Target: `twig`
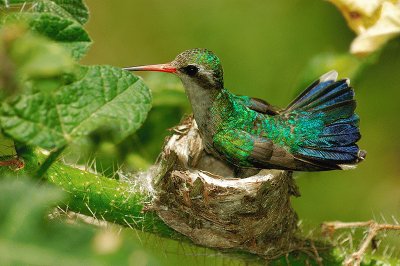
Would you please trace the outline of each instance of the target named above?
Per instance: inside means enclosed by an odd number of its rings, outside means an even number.
[[[12,159],[4,161],[0,161],[0,166],[10,166],[14,171],[19,170],[23,168],[24,168],[25,164],[23,160],[20,158],[17,157]]]
[[[350,255],[344,262],[344,265],[349,266],[359,266],[361,262],[363,257],[365,254],[368,247],[373,241],[377,234],[382,230],[400,230],[400,225],[396,225],[384,223],[385,224],[380,224],[373,220],[363,222],[347,222],[349,223],[337,221],[331,222],[327,222],[322,225],[322,229],[325,234],[332,236],[335,231],[339,229],[354,228],[368,228],[368,234],[366,238],[362,242],[358,250]]]
[[[35,174],[34,173],[35,178],[41,179],[45,174],[52,164],[56,161],[59,156],[64,150],[66,147],[66,145],[65,145],[60,148],[56,149],[56,150],[51,152],[50,154],[45,160]]]

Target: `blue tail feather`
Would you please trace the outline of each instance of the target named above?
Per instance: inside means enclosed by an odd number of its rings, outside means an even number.
[[[348,101],[344,101],[336,103],[330,106],[326,106],[322,108],[316,108],[316,109],[312,111],[317,114],[322,113],[323,113],[323,115],[322,119],[324,120],[326,126],[340,119],[344,119],[348,118],[353,115],[356,107],[356,102],[353,100],[346,100]]]
[[[291,107],[297,110],[303,110],[307,111],[315,107],[319,107],[321,108],[325,106],[330,106],[325,102],[332,100],[337,103],[340,100],[335,98],[340,97],[343,93],[350,92],[348,88],[347,80],[341,80],[337,82],[330,81],[330,82],[327,81],[317,86],[318,90],[312,89],[308,92],[299,100],[301,102],[297,102]],[[344,97],[343,101],[344,100],[353,98],[353,95],[349,95],[351,96]]]
[[[308,158],[311,160],[315,160],[325,162],[330,162],[334,161],[335,163],[342,164],[352,162],[358,159],[358,153],[359,149],[357,145],[350,146],[344,147],[339,147],[327,149],[320,149],[300,148],[299,153],[304,155],[303,158]]]
[[[354,91],[352,90],[347,90],[345,91],[340,91],[336,93],[330,95],[324,96],[326,97],[321,98],[319,102],[315,102],[314,105],[316,106],[312,106],[310,107],[315,107],[317,111],[318,110],[322,109],[325,107],[331,106],[335,104],[336,103],[345,102],[343,101],[352,100],[354,97]]]
[[[352,125],[358,127],[359,125],[359,117],[358,115],[354,113],[351,117],[337,120],[334,124],[347,124]]]
[[[358,127],[352,124],[348,123],[333,123],[326,127],[325,127],[321,136],[333,136],[348,135],[352,134],[359,133]]]
[[[322,89],[327,87],[335,81],[330,80],[324,82],[318,83],[315,85],[313,84],[309,87],[301,94],[290,104],[289,105],[286,110],[298,110],[305,106],[316,98],[318,97],[318,92]]]
[[[295,155],[303,160],[307,160],[313,163],[320,163],[324,165],[332,165],[332,168],[336,168],[341,164],[354,164],[363,159],[361,155],[366,153],[360,151],[356,143],[361,137],[358,126],[359,122],[359,118],[354,112],[356,107],[356,103],[354,99],[354,91],[349,85],[349,80],[344,80],[336,81],[337,72],[331,72],[321,77],[320,82],[315,82],[309,87],[286,108],[285,112],[291,112],[298,111],[305,112],[310,119],[317,118],[322,119],[325,127],[317,138],[305,140],[300,146]]]
[[[310,140],[306,140],[304,144],[311,147],[319,147],[323,148],[328,147],[333,147],[350,145],[357,142],[361,137],[359,130],[356,126],[349,124],[332,124],[326,127],[325,127],[322,133],[319,138]]]

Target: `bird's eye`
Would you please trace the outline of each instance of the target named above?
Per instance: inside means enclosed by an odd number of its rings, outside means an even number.
[[[197,66],[193,65],[189,65],[185,67],[184,67],[181,69],[182,71],[183,72],[190,76],[193,76],[197,74],[199,70],[199,68]]]

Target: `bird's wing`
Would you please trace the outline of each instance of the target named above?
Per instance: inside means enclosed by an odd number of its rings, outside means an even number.
[[[261,99],[257,98],[253,98],[246,96],[236,95],[236,99],[250,109],[257,112],[264,114],[272,115],[276,115],[279,114],[279,109],[276,107]]]
[[[252,135],[240,129],[234,129],[228,130],[221,131],[215,135],[213,139],[214,143],[214,147],[218,152],[232,163],[239,166],[250,167],[269,168],[273,166],[280,168],[284,165],[289,164],[288,168],[293,160],[293,156],[282,148],[276,145],[269,139]],[[281,167],[279,167],[281,163],[283,163]]]
[[[331,167],[320,164],[315,164],[309,161],[297,158],[280,146],[275,144],[270,139],[259,137],[252,135],[245,131],[237,129],[221,131],[214,136],[213,141],[215,150],[223,157],[236,166],[269,169],[299,170],[308,171],[319,171],[332,169]]]

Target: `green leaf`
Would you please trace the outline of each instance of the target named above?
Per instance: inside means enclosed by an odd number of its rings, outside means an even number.
[[[46,12],[55,14],[61,17],[70,18],[77,20],[80,24],[84,24],[88,21],[89,15],[88,9],[82,0],[41,0],[37,1],[34,7],[34,11],[41,12]]]
[[[19,0],[0,0],[0,6],[3,6],[8,7],[12,5],[22,4],[26,2],[29,3],[34,1],[30,0],[32,1],[27,0],[29,1]]]
[[[71,51],[72,58],[78,59],[82,58],[87,52],[91,44],[91,40],[87,33],[80,24],[71,19],[59,17],[59,16],[47,13],[32,13],[29,22],[30,27],[35,31],[46,36],[62,45]]]
[[[4,63],[0,65],[0,98],[3,103],[7,97],[11,97],[28,91],[49,90],[59,87],[63,84],[72,82],[75,78],[77,67],[76,63],[70,56],[66,49],[54,42],[50,41],[46,38],[33,34],[27,30],[23,25],[15,24],[11,25],[7,24],[0,29],[0,57]]]
[[[61,17],[73,19],[81,24],[85,24],[88,20],[89,16],[89,12],[83,0],[0,0],[0,7],[3,6],[8,7],[14,5],[26,4],[27,3],[32,4],[32,10],[35,12],[42,12],[51,13],[57,15]]]
[[[93,227],[83,224],[68,224],[60,219],[50,220],[46,219],[49,209],[61,201],[65,197],[62,191],[51,186],[45,185],[40,186],[33,182],[10,180],[0,180],[0,257],[3,265],[123,265],[127,265],[129,260],[136,252],[140,252],[144,259],[153,264],[157,263],[148,253],[142,250],[130,239],[129,234],[118,234],[117,228],[108,227],[108,230],[97,230]]]
[[[83,27],[76,20],[69,18],[61,17],[57,15],[49,13],[23,13],[19,14],[15,14],[7,16],[2,23],[22,22],[28,24],[31,30],[35,32],[43,35],[57,42],[69,50],[73,58],[80,59],[86,54],[91,44],[91,39]]]
[[[0,157],[4,157],[15,156],[16,154],[15,146],[14,145],[14,141],[11,139],[6,137],[0,133]]]
[[[72,74],[76,66],[74,61],[71,58],[66,50],[61,46],[42,37],[37,36],[28,33],[17,38],[12,44],[8,55],[11,59],[16,69],[16,74],[23,78],[36,79],[40,79],[58,77],[68,73]]]
[[[42,91],[26,95],[22,95],[11,102],[3,104],[3,112],[0,118],[0,122],[6,134],[24,143],[36,145],[48,149],[59,148],[68,143],[75,141],[99,128],[112,130],[115,141],[119,141],[136,131],[143,123],[151,106],[151,94],[139,78],[121,69],[109,66],[92,66],[82,68],[83,75],[78,81],[62,87],[55,91]]]

